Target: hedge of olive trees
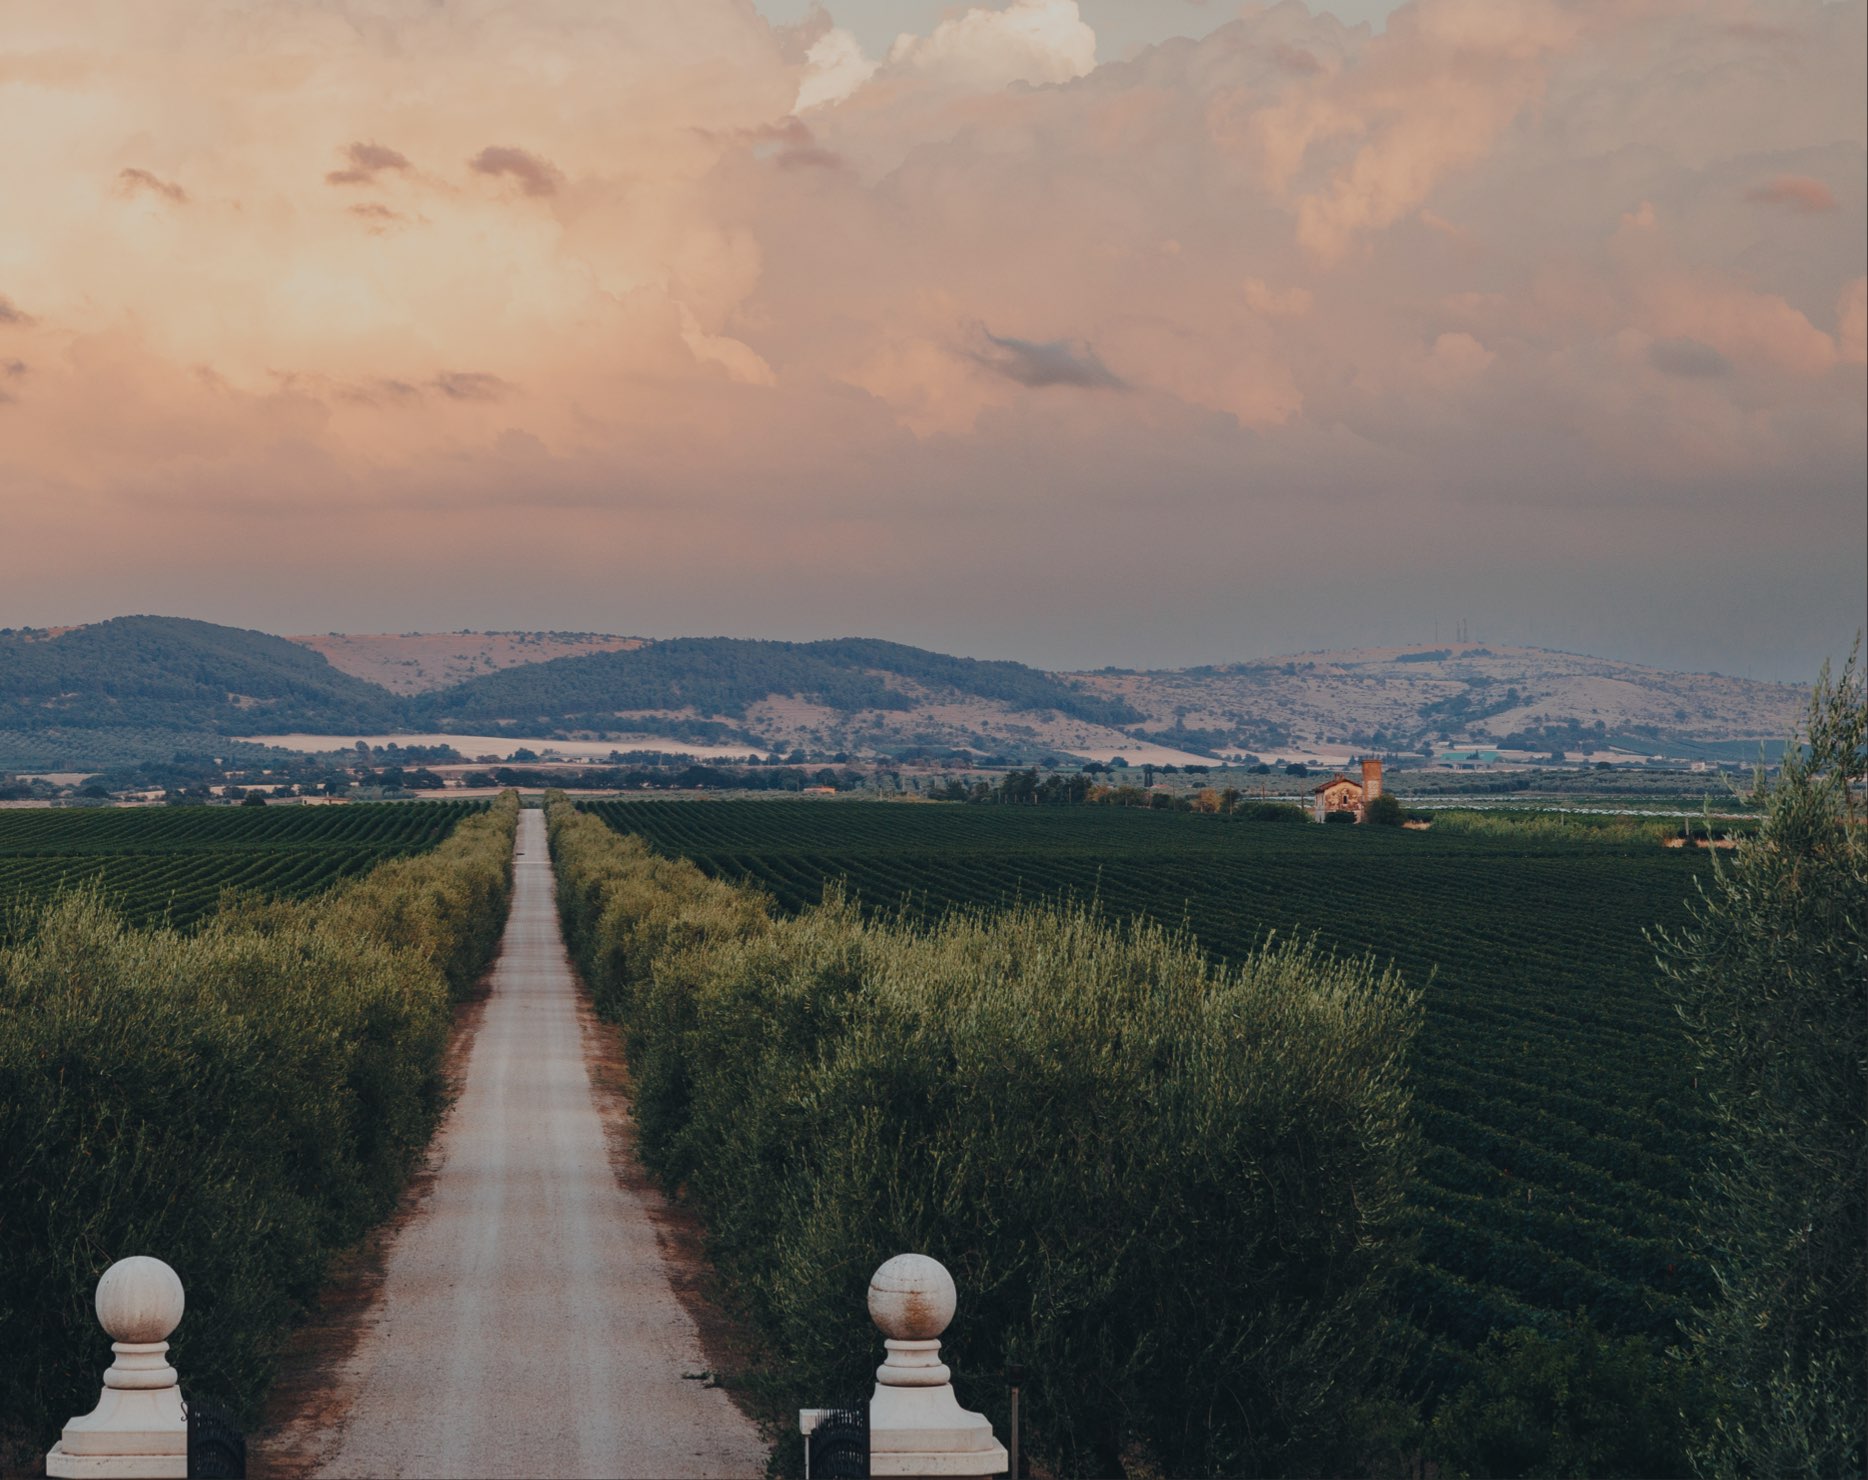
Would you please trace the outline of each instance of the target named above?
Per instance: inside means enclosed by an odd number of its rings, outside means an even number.
[[[386,863],[351,884],[299,904],[233,898],[195,933],[132,930],[91,891],[60,895],[18,925],[0,959],[0,1331],[0,1447],[27,1454],[92,1405],[109,1352],[91,1307],[97,1275],[119,1256],[144,1252],[166,1259],[182,1276],[189,1304],[173,1352],[187,1388],[253,1411],[286,1327],[317,1290],[329,1253],[352,1242],[389,1210],[438,1117],[451,1002],[466,994],[491,958],[507,908],[517,799],[509,794],[425,854]]]
[[[777,1398],[789,1407],[867,1395],[880,1349],[862,1300],[868,1275],[888,1254],[915,1249],[940,1257],[956,1275],[962,1303],[946,1346],[965,1401],[1005,1424],[1001,1372],[1012,1361],[1031,1370],[1023,1423],[1027,1450],[1061,1473],[1342,1473],[1369,1460],[1369,1421],[1388,1382],[1390,1288],[1406,1249],[1401,1202],[1414,1148],[1405,1060],[1420,1017],[1417,996],[1391,974],[1296,943],[1269,943],[1230,969],[1213,965],[1188,937],[1056,906],[954,914],[934,925],[868,920],[839,899],[781,918],[762,895],[711,879],[557,800],[549,812],[563,921],[599,1008],[624,1024],[645,1161],[702,1212],[715,1265],[772,1352]]]

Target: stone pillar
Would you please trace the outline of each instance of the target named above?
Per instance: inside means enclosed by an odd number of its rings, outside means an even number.
[[[961,1409],[950,1381],[950,1369],[939,1360],[940,1339],[956,1310],[956,1289],[950,1274],[938,1261],[923,1255],[903,1254],[886,1261],[871,1278],[867,1309],[884,1338],[887,1357],[877,1372],[877,1384],[870,1402],[870,1474],[875,1477],[994,1476],[1008,1470],[1007,1450],[995,1439],[989,1421],[981,1414]]]
[[[168,1339],[184,1313],[184,1291],[178,1276],[168,1264],[149,1256],[133,1256],[114,1263],[99,1280],[95,1301],[99,1322],[113,1339],[114,1362],[104,1375],[100,1401],[90,1414],[72,1419],[45,1458],[49,1477],[106,1477],[111,1480],[183,1480],[187,1474],[187,1422],[176,1371],[167,1361]]]

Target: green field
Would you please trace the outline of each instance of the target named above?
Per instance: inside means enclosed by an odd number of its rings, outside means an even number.
[[[312,806],[53,809],[0,809],[0,912],[28,906],[64,887],[96,883],[132,923],[189,926],[216,908],[223,888],[232,887],[285,898],[302,898],[392,857],[424,851],[443,840],[462,818],[484,809],[486,803],[465,801]]]
[[[1415,1057],[1424,1148],[1417,1199],[1423,1260],[1410,1295],[1415,1320],[1433,1340],[1432,1379],[1456,1380],[1462,1357],[1493,1329],[1548,1324],[1581,1308],[1606,1328],[1672,1342],[1683,1299],[1706,1293],[1706,1272],[1685,1249],[1687,1175],[1704,1130],[1674,1015],[1658,990],[1645,928],[1679,922],[1705,860],[1645,843],[1441,836],[1422,832],[1270,823],[1128,809],[753,801],[586,803],[610,823],[724,877],[756,881],[790,909],[818,899],[826,879],[843,877],[868,905],[926,910],[1069,893],[1099,899],[1110,912],[1186,924],[1210,951],[1229,957],[1270,932],[1310,932],[1345,950],[1393,959],[1411,982],[1427,986],[1427,1020]]]

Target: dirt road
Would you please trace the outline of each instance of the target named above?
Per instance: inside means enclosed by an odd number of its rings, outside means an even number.
[[[484,1015],[468,1060],[462,1093],[442,1129],[432,1193],[389,1251],[381,1305],[341,1379],[351,1396],[341,1435],[316,1473],[334,1477],[758,1476],[767,1448],[723,1392],[694,1379],[706,1366],[694,1325],[673,1292],[646,1206],[614,1176],[585,1058],[576,994],[557,921],[542,813],[521,813],[513,907]]]

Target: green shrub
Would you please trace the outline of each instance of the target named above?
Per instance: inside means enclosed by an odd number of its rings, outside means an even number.
[[[1613,1338],[1580,1316],[1551,1334],[1524,1327],[1493,1336],[1475,1361],[1476,1375],[1438,1409],[1428,1434],[1426,1452],[1446,1476],[1484,1480],[1549,1477],[1553,1480],[1588,1480],[1612,1476],[1657,1477],[1686,1475],[1688,1443],[1699,1434],[1711,1410],[1710,1388],[1700,1366],[1661,1352],[1643,1336]]]
[[[1441,835],[1454,834],[1510,840],[1546,842],[1599,842],[1607,844],[1658,844],[1679,831],[1677,822],[1629,815],[1606,815],[1514,809],[1458,809],[1435,810],[1431,815],[1434,828]]]
[[[712,880],[558,801],[549,813],[565,921],[598,1003],[625,1026],[646,1162],[702,1211],[714,1261],[768,1340],[784,1402],[792,1407],[867,1393],[880,1348],[862,1300],[868,1275],[889,1254],[919,1249],[950,1265],[962,1302],[947,1348],[965,1400],[1005,1424],[997,1374],[1008,1359],[1029,1364],[1026,1448],[1063,1473],[1105,1473],[1140,1455],[1174,1473],[1340,1472],[1363,1456],[1358,1400],[1384,1387],[1391,1280],[1409,1253],[1400,1206],[1414,1145],[1404,1061],[1419,1019],[1418,999],[1391,974],[1296,943],[1270,943],[1231,969],[1215,966],[1190,938],[1141,922],[1117,928],[1073,906],[956,913],[931,926],[865,919],[836,893],[794,919],[776,919],[763,896]]]
[[[235,898],[195,933],[131,930],[92,890],[63,894],[44,905],[0,959],[0,1324],[0,1447],[44,1447],[67,1418],[91,1408],[109,1352],[91,1306],[96,1279],[113,1260],[133,1252],[161,1256],[182,1275],[189,1309],[173,1345],[186,1386],[254,1411],[285,1328],[319,1286],[327,1257],[389,1211],[441,1108],[440,1065],[454,999],[488,962],[508,896],[516,805],[510,796],[462,823],[432,852],[387,863],[357,881],[300,904]]]
[[[1384,792],[1365,802],[1363,810],[1364,824],[1399,827],[1406,821],[1406,814],[1398,798],[1390,793]]]

